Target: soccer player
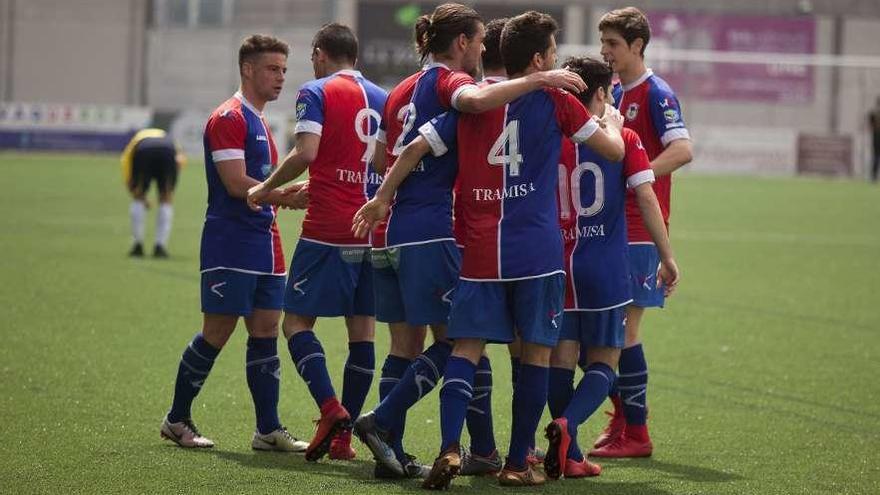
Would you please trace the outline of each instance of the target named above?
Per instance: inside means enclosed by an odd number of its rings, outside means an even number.
[[[407,147],[375,196],[355,218],[359,229],[378,218],[371,208],[385,209],[403,174],[429,150],[436,156],[445,154],[454,145],[458,150],[465,246],[460,280],[454,295],[450,315],[449,338],[454,340],[454,349],[446,365],[441,396],[441,451],[422,487],[433,489],[447,488],[461,465],[459,439],[471,398],[476,368],[486,342],[512,342],[515,328],[522,338],[522,365],[514,393],[513,427],[507,461],[499,476],[500,484],[517,486],[541,484],[545,480],[525,460],[546,400],[550,350],[555,346],[561,320],[564,287],[563,254],[555,202],[558,164],[562,135],[587,144],[612,160],[623,156],[623,140],[612,130],[600,130],[597,122],[574,96],[564,91],[547,89],[531,92],[498,109],[474,115],[448,113],[419,128],[421,136]],[[557,24],[550,16],[532,11],[511,19],[503,29],[501,48],[506,70],[512,81],[555,66]]]
[[[191,418],[191,405],[207,378],[217,356],[232,334],[240,317],[244,318],[249,337],[247,341],[246,374],[256,413],[256,429],[252,441],[253,449],[304,452],[308,444],[293,438],[280,423],[277,410],[279,394],[280,363],[276,348],[280,311],[283,300],[285,266],[274,206],[265,206],[256,211],[251,210],[245,201],[248,189],[267,177],[277,162],[277,153],[270,129],[262,115],[262,110],[267,102],[276,100],[284,84],[288,45],[275,37],[253,35],[245,39],[239,49],[240,90],[211,114],[204,133],[206,177],[208,186],[208,205],[201,241],[201,304],[204,315],[202,331],[186,347],[179,365],[171,408],[161,425],[161,435],[182,447],[195,448],[213,447],[213,441],[201,435]],[[268,203],[302,207],[298,192],[290,195],[276,189],[269,194]]]
[[[601,467],[587,461],[577,445],[577,429],[604,401],[616,379],[615,371],[625,336],[625,306],[632,301],[629,274],[625,205],[627,189],[634,191],[646,227],[661,256],[659,278],[668,292],[678,283],[678,269],[673,257],[660,208],[652,188],[654,175],[638,135],[629,128],[621,131],[627,149],[622,163],[608,161],[583,145],[573,146],[565,142],[559,169],[559,218],[565,244],[566,298],[560,342],[551,355],[550,382],[548,404],[554,420],[545,430],[550,443],[544,462],[545,471],[551,478],[574,478],[599,475]],[[612,125],[622,126],[622,116],[611,106],[611,68],[601,61],[586,57],[566,60],[565,66],[582,77],[589,89],[577,96],[592,114],[602,118],[608,113],[615,114],[605,121]],[[582,348],[586,350],[587,364],[577,389],[573,390],[574,371]]]
[[[139,131],[134,135],[123,151],[121,158],[123,173],[127,187],[133,198],[130,208],[131,225],[134,244],[128,256],[143,257],[144,228],[146,212],[148,205],[146,195],[151,183],[155,180],[157,184],[159,203],[156,226],[156,239],[153,256],[157,258],[168,258],[167,243],[170,236],[173,217],[172,198],[179,170],[185,163],[186,157],[163,129],[147,128]]]
[[[692,160],[692,148],[689,134],[682,117],[679,103],[670,86],[645,66],[644,53],[651,35],[648,20],[642,12],[632,6],[607,13],[600,20],[602,55],[619,77],[620,83],[613,90],[614,102],[625,118],[625,127],[632,129],[640,136],[656,178],[653,185],[667,228],[670,211],[671,173]],[[640,338],[642,319],[646,308],[663,306],[666,289],[658,286],[656,276],[660,258],[658,250],[645,226],[634,192],[629,192],[626,209],[633,301],[626,309],[626,337],[618,367],[619,377],[617,391],[612,392],[614,414],[607,428],[597,440],[590,455],[602,457],[637,457],[650,456],[653,448],[647,429],[647,393],[648,370]]]
[[[372,451],[377,461],[396,473],[422,473],[421,468],[406,468],[412,463],[401,447],[406,411],[433,388],[440,378],[452,348],[445,336],[451,298],[458,277],[460,257],[452,231],[452,191],[457,169],[457,158],[452,154],[441,157],[427,157],[402,186],[395,197],[388,220],[379,226],[373,237],[373,257],[377,320],[390,323],[391,349],[383,369],[380,385],[381,405],[355,422],[355,432]],[[582,84],[580,78],[566,71],[539,72],[520,79],[478,87],[470,74],[477,72],[486,29],[476,11],[461,4],[447,3],[437,7],[431,15],[419,18],[414,29],[418,50],[425,65],[422,70],[405,79],[389,94],[382,123],[386,133],[387,162],[393,171],[396,158],[407,144],[418,135],[418,128],[432,118],[450,109],[475,113],[498,107],[530,91],[550,85],[580,91]],[[435,342],[422,353],[427,324],[431,326]]]
[[[359,42],[349,27],[334,23],[323,26],[315,35],[312,45],[312,63],[316,79],[302,86],[297,101],[296,147],[269,179],[251,189],[248,202],[259,203],[275,188],[297,177],[308,168],[309,204],[291,266],[285,296],[283,329],[293,361],[320,410],[321,418],[306,455],[307,460],[316,461],[329,450],[330,459],[354,459],[355,453],[351,446],[350,415],[358,416],[371,386],[375,364],[374,349],[374,306],[370,244],[353,236],[350,229],[353,215],[367,200],[368,186],[381,180],[371,167],[386,93],[355,70]],[[348,332],[349,352],[344,371],[342,402],[338,400],[328,373],[323,347],[314,332],[317,317],[344,316]]]

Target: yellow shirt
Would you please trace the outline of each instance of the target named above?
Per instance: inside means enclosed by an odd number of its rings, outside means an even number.
[[[133,152],[138,143],[144,139],[151,138],[158,138],[165,137],[166,133],[164,130],[155,128],[146,128],[137,132],[123,150],[121,157],[121,166],[123,179],[125,184],[128,185],[131,178],[133,158]],[[177,162],[178,166],[183,166],[186,162],[186,158],[177,145]]]

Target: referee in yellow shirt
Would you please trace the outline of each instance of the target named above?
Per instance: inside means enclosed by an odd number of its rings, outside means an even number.
[[[156,181],[159,193],[159,203],[156,227],[156,238],[153,256],[157,258],[168,258],[167,245],[171,230],[173,215],[172,199],[179,169],[184,164],[186,159],[172,139],[162,129],[148,128],[136,133],[123,151],[121,161],[124,180],[133,198],[130,208],[130,216],[134,243],[129,255],[133,257],[144,257],[143,249],[146,211],[149,205],[146,195],[152,181]]]

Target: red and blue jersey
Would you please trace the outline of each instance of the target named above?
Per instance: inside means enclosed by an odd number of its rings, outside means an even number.
[[[460,198],[460,180],[457,176],[455,183],[453,193],[453,231],[456,243],[459,247],[463,247],[464,231],[464,224],[462,218],[462,202]],[[488,85],[508,80],[508,77],[498,76],[491,76],[483,79],[478,86],[482,88]]]
[[[373,247],[381,248],[448,240],[454,240],[452,229],[452,193],[458,166],[457,158],[454,153],[438,157],[426,156],[399,187],[395,196],[388,219],[379,225],[373,237]],[[390,168],[405,146],[417,136],[419,127],[439,115],[451,109],[455,109],[458,96],[468,88],[475,88],[475,81],[467,73],[452,70],[442,64],[432,63],[400,83],[389,94],[382,120],[382,124],[386,141],[387,163]]]
[[[622,306],[632,301],[625,208],[627,190],[654,181],[654,174],[642,143],[634,130],[623,128],[622,135],[625,145],[625,156],[622,163],[609,161],[583,144],[575,145],[569,141],[564,142],[559,168],[558,200],[559,208],[559,222],[565,245],[566,293],[565,310],[602,311]]]
[[[240,92],[222,104],[209,117],[204,133],[206,177],[208,188],[208,204],[201,242],[201,272],[225,269],[257,274],[285,275],[286,271],[280,236],[275,220],[276,208],[272,206],[263,206],[259,212],[251,211],[244,199],[230,196],[220,178],[217,167],[222,167],[225,160],[244,160],[247,175],[255,180],[262,181],[268,178],[277,163],[277,152],[271,132],[261,113],[248,102]]]
[[[501,281],[539,277],[563,272],[563,242],[560,234],[556,196],[561,140],[565,136],[579,142],[587,140],[598,128],[598,124],[580,102],[569,93],[554,89],[532,91],[501,108],[473,115],[449,112],[419,129],[429,143],[434,155],[441,155],[454,145],[457,149],[462,207],[464,253],[461,274],[462,280]]]
[[[299,92],[296,105],[297,119],[295,133],[309,133],[321,136],[317,157],[309,166],[309,204],[302,226],[301,238],[332,245],[370,246],[351,234],[352,216],[373,195],[383,179],[372,168],[382,114],[387,96],[385,91],[363,77],[360,72],[353,70],[342,70],[327,77],[309,82],[302,86]]]
[[[615,104],[625,118],[624,126],[635,131],[642,140],[649,159],[653,161],[672,141],[691,138],[682,118],[680,104],[675,94],[667,83],[648,69],[645,74],[635,81],[626,85],[616,84],[613,90]],[[643,222],[633,193],[628,196],[626,207],[630,242],[652,242],[649,234]],[[667,228],[670,211],[671,175],[657,177],[653,185]]]

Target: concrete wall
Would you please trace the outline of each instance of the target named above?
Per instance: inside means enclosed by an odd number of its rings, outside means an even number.
[[[143,66],[143,52],[146,17],[146,2],[142,0],[78,0],[74,2],[55,0],[4,0],[0,6],[0,26],[3,26],[0,65],[3,80],[2,97],[9,101],[128,104],[140,104],[142,99],[141,77]]]

